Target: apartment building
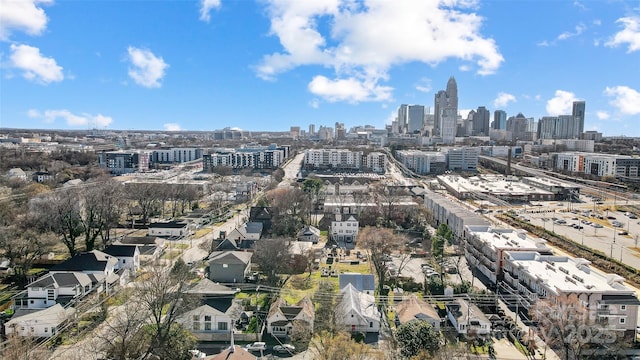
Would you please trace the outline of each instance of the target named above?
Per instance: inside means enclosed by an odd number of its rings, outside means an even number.
[[[98,164],[100,167],[108,169],[112,175],[119,175],[131,173],[139,171],[145,171],[149,169],[151,153],[146,151],[110,151],[98,153]]]
[[[345,149],[311,149],[305,151],[304,158],[304,167],[314,169],[330,169],[353,170],[360,170],[362,167],[363,151],[353,151]]]
[[[401,150],[396,152],[396,156],[399,162],[401,162],[404,166],[418,174],[441,174],[445,172],[446,168],[446,154],[439,152],[428,152],[417,150]]]

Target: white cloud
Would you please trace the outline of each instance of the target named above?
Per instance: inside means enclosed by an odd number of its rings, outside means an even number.
[[[183,130],[179,124],[175,123],[165,123],[163,126],[166,131],[181,131]]]
[[[37,5],[50,3],[50,1],[34,0],[0,0],[0,40],[7,41],[11,33],[16,30],[25,32],[31,35],[38,35],[42,33],[46,27],[48,19],[43,9]]]
[[[320,103],[318,99],[313,99],[309,102],[309,106],[310,106],[315,109],[318,109]]]
[[[63,68],[59,66],[53,58],[43,57],[38,48],[22,44],[11,44],[10,48],[11,52],[10,58],[11,62],[11,66],[22,70],[25,78],[39,83],[46,84],[63,80],[64,76],[62,72]]]
[[[363,97],[361,87],[355,86],[355,82],[366,83],[370,89],[383,88],[378,82],[388,80],[389,69],[397,65],[412,62],[421,62],[434,66],[450,58],[461,59],[482,75],[492,74],[498,69],[504,60],[494,40],[480,34],[483,18],[471,11],[476,2],[454,0],[442,1],[415,0],[411,1],[367,1],[360,3],[349,0],[328,0],[323,2],[291,0],[268,0],[267,10],[271,21],[271,34],[279,38],[283,51],[264,56],[256,68],[257,75],[264,79],[273,79],[279,74],[299,66],[318,65],[333,69],[335,83],[344,84],[346,80],[351,83],[350,87],[357,93],[332,97],[336,99],[343,98],[347,101]],[[323,76],[314,78],[315,83],[309,84],[309,88],[315,87],[320,79],[327,79]],[[382,100],[388,96],[374,96]],[[328,29],[324,34],[325,24]]]
[[[560,90],[556,90],[554,97],[547,101],[546,110],[549,115],[556,115],[571,114],[572,110],[573,102],[578,100],[574,93],[566,91]]]
[[[559,35],[558,35],[557,39],[560,40],[565,40],[579,35],[583,33],[587,28],[584,24],[580,24],[575,27],[575,31],[573,32],[564,32]]]
[[[210,11],[213,9],[219,9],[221,5],[221,1],[219,0],[201,0],[200,3],[200,20],[207,22],[211,21],[210,20]]]
[[[601,120],[606,120],[610,118],[610,114],[608,112],[604,111],[597,111],[596,114],[597,118]]]
[[[346,101],[351,103],[355,103],[367,101],[379,101],[390,100],[392,88],[390,87],[378,85],[375,81],[359,80],[352,77],[344,79],[338,79],[332,80],[320,75],[314,77],[308,86],[309,91],[315,95],[319,96],[331,102],[342,101]]]
[[[29,109],[26,114],[32,118],[39,118],[47,123],[53,123],[57,120],[60,119],[64,120],[69,127],[83,127],[87,126],[96,127],[107,127],[113,122],[112,118],[101,114],[93,115],[87,113],[75,114],[68,110],[64,109],[45,110],[43,113],[35,109]]]
[[[130,46],[128,49],[129,60],[131,63],[132,67],[130,67],[128,73],[132,80],[139,85],[150,88],[157,88],[162,86],[161,82],[165,74],[165,70],[170,66],[164,62],[163,58],[155,56],[151,51]]]
[[[507,106],[511,102],[515,102],[517,101],[515,96],[511,94],[503,92],[500,92],[494,100],[493,103],[495,108],[502,108]]]
[[[613,87],[605,87],[604,95],[615,98],[608,103],[617,109],[620,113],[627,115],[635,115],[640,114],[640,92],[627,86],[617,86]]]
[[[615,47],[626,44],[628,45],[627,52],[629,53],[640,50],[640,17],[625,17],[617,20],[616,22],[622,24],[623,28],[624,29],[615,34],[613,38],[608,41],[605,45],[611,47]]]
[[[431,79],[425,78],[424,77],[420,79],[419,83],[415,85],[415,89],[421,92],[427,93],[431,91],[432,89]]]

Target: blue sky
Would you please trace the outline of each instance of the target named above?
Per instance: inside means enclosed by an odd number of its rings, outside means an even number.
[[[0,127],[73,129],[212,130],[230,127],[259,131],[288,130],[290,126],[333,126],[336,121],[351,126],[369,124],[380,128],[391,121],[400,103],[433,105],[433,97],[453,75],[457,79],[460,109],[488,108],[505,110],[509,116],[522,112],[527,118],[570,113],[572,100],[586,100],[585,130],[598,130],[607,135],[640,136],[640,3],[636,1],[569,1],[381,0],[377,1],[337,0],[316,1],[306,0],[99,1],[0,0]]]

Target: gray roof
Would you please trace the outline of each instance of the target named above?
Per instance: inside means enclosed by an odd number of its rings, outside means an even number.
[[[310,225],[305,227],[297,234],[300,236],[312,236],[310,235],[320,236],[320,230],[317,228],[313,226]]]
[[[178,222],[173,221],[169,222],[163,222],[151,223],[148,228],[174,228],[178,229],[186,227],[188,224],[185,222]]]
[[[211,296],[232,295],[238,292],[238,290],[230,288],[226,286],[215,283],[209,279],[205,278],[198,282],[195,286],[185,292],[185,293],[198,295],[205,296]]]
[[[38,321],[39,323],[54,324],[60,324],[74,313],[75,309],[71,308],[65,309],[59,304],[54,305],[41,311],[34,312],[18,317],[13,317],[9,322],[5,323],[5,327],[10,327],[10,326],[31,321]]]
[[[253,253],[249,252],[235,251],[215,251],[210,255],[209,259],[209,263],[220,263],[243,264],[248,264],[250,261]]]
[[[343,289],[349,284],[353,285],[354,288],[359,291],[371,291],[375,290],[375,279],[374,275],[370,274],[348,273],[343,273],[339,275],[339,289]]]
[[[259,234],[261,234],[263,229],[263,223],[259,222],[249,222],[245,224],[246,229],[246,233]]]

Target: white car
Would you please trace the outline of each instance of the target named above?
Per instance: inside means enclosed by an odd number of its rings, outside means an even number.
[[[276,345],[273,347],[273,351],[274,353],[285,354],[291,354],[295,352],[295,346],[294,346],[290,344],[283,344],[281,345]]]
[[[248,344],[245,346],[245,350],[252,351],[265,351],[267,347],[265,342],[253,342],[255,343]]]

